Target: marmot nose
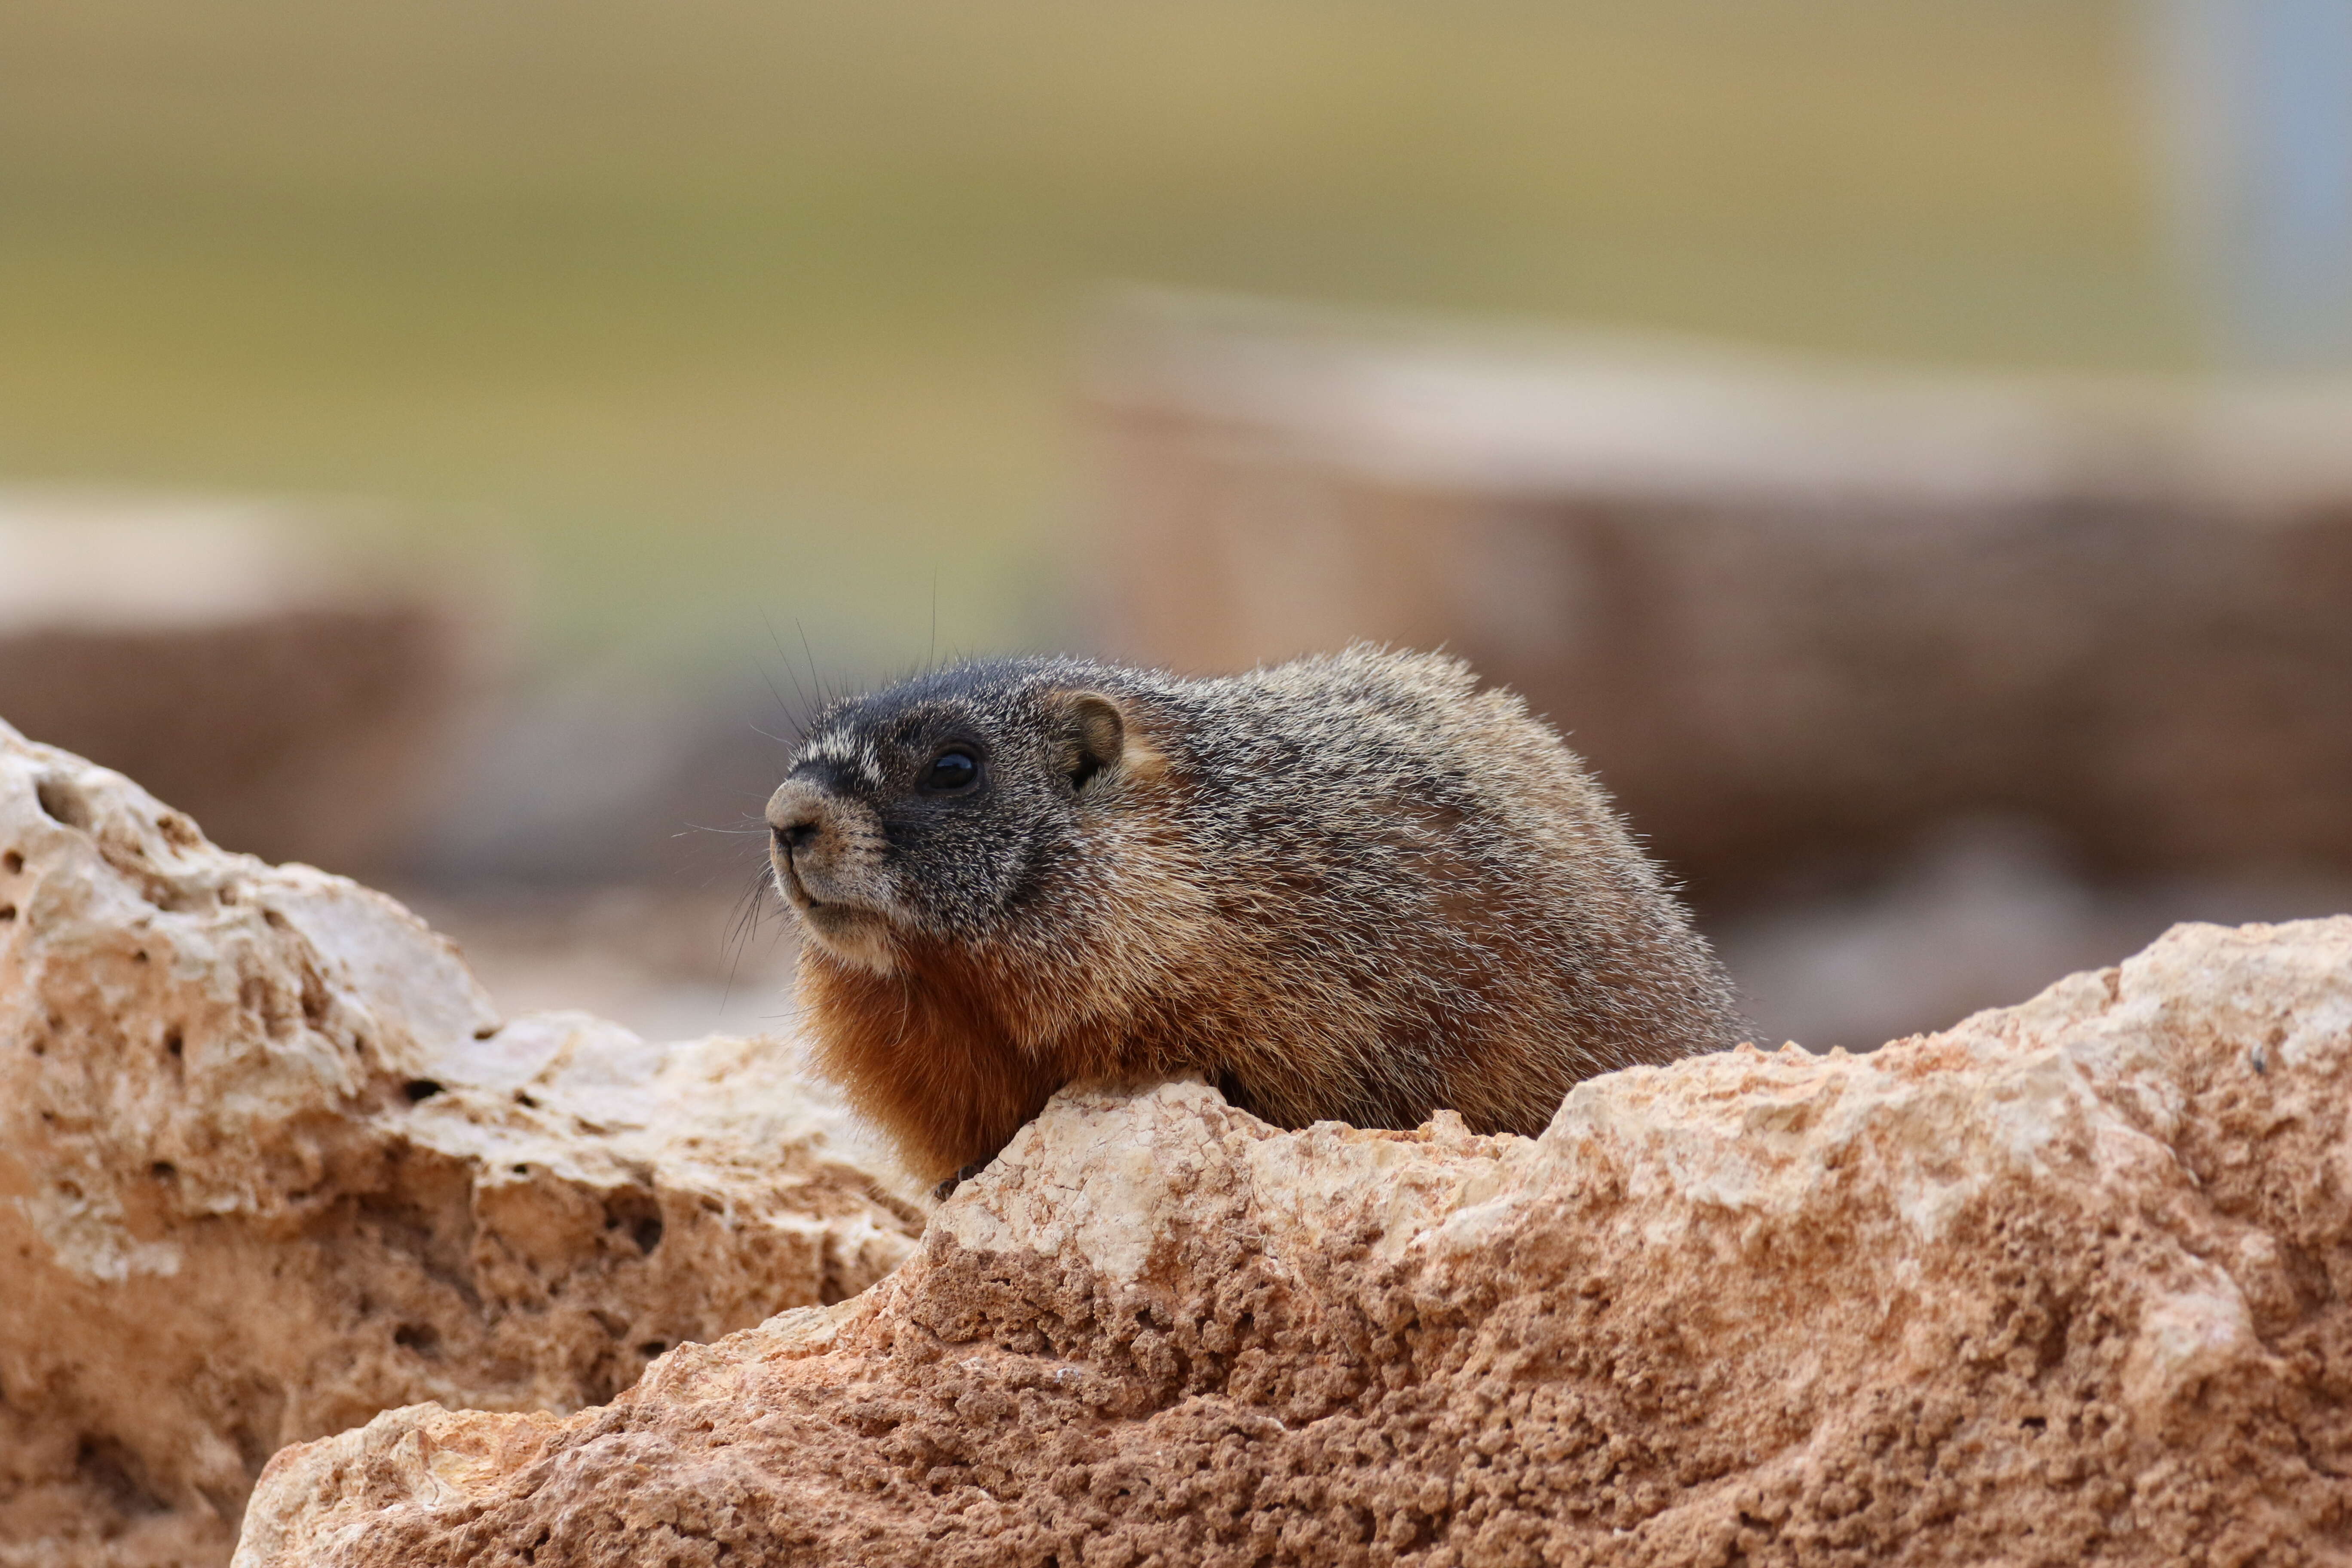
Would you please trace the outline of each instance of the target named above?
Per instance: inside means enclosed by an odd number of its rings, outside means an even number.
[[[808,848],[822,830],[825,814],[823,795],[815,787],[789,781],[771,799],[766,815],[775,844],[787,852],[796,854]]]

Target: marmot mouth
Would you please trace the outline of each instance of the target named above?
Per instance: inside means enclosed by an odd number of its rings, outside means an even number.
[[[859,929],[888,925],[887,917],[871,908],[844,901],[818,899],[808,889],[789,857],[774,858],[779,882],[786,900],[820,936],[841,937]]]
[[[845,904],[811,903],[801,910],[807,943],[804,952],[818,954],[882,976],[896,973],[899,965],[897,937],[887,918],[869,910]]]
[[[887,927],[888,923],[884,917],[869,910],[848,904],[813,902],[803,908],[802,914],[821,935],[836,936],[856,930]]]
[[[819,903],[808,891],[800,879],[789,856],[782,853],[771,853],[772,869],[780,892],[795,910],[804,913],[817,907]]]

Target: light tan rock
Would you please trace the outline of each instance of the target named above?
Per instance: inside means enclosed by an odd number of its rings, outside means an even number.
[[[2074,976],[2030,1002],[1863,1057],[1742,1050],[1580,1085],[1540,1140],[1472,1137],[1448,1116],[1413,1133],[1268,1128],[1196,1084],[1069,1090],[937,1215],[915,1259],[861,1297],[665,1355],[609,1406],[561,1420],[410,1408],[275,1458],[252,1500],[238,1568],[488,1563],[2346,1563],[2352,1552],[2352,918],[2276,927],[2181,927],[2120,968]]]
[[[250,1485],[274,1450],[420,1401],[516,1411],[571,1411],[609,1399],[666,1348],[752,1325],[780,1309],[851,1298],[910,1252],[919,1213],[845,1156],[841,1112],[799,1080],[784,1041],[717,1039],[664,1047],[580,1014],[500,1020],[455,949],[387,899],[323,872],[225,853],[129,781],[0,727],[0,1565],[216,1563],[227,1559]]]

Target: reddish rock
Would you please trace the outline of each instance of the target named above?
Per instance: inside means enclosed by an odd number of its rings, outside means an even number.
[[[666,1354],[611,1405],[562,1419],[407,1408],[273,1458],[250,1504],[238,1568],[751,1563],[977,1563],[2315,1564],[2352,1560],[2352,918],[2276,927],[2181,927],[2120,968],[2074,976],[2030,1002],[1862,1057],[1750,1050],[1612,1074],[1577,1087],[1540,1140],[1471,1137],[1449,1116],[1412,1133],[1268,1128],[1197,1084],[1070,1089],[936,1215],[915,1258],[862,1296]]]

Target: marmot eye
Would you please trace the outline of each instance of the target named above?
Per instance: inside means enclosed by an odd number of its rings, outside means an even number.
[[[978,759],[967,749],[954,748],[944,752],[932,761],[921,778],[921,787],[929,793],[954,793],[967,789],[978,781],[981,770]]]

